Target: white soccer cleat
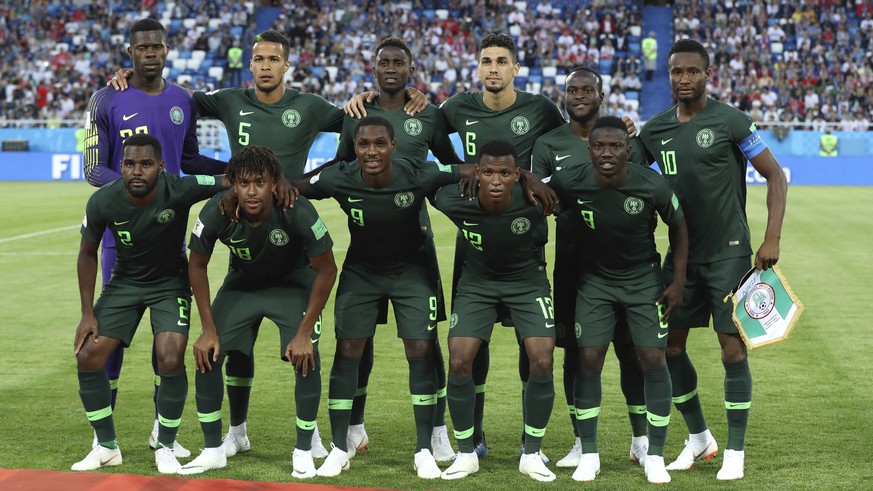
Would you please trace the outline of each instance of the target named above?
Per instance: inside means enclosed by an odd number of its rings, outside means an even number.
[[[251,447],[250,441],[245,432],[236,431],[232,427],[225,436],[221,445],[224,449],[225,455],[228,458],[235,456],[236,454],[249,451]]]
[[[455,454],[450,442],[446,425],[433,427],[431,443],[432,445],[434,459],[439,462],[446,462],[451,461]]]
[[[369,449],[369,439],[363,424],[358,425],[350,425],[347,434],[347,446],[349,459],[353,458],[358,453],[362,454]]]
[[[70,470],[77,471],[89,471],[98,469],[104,467],[117,466],[122,464],[123,459],[119,448],[112,449],[99,445],[92,449],[84,459],[72,465]]]
[[[181,465],[170,448],[166,447],[162,447],[155,450],[155,462],[159,473],[164,474],[176,474],[181,469]]]
[[[685,443],[685,447],[676,460],[666,467],[667,471],[678,470],[687,470],[694,467],[695,462],[702,460],[710,460],[718,454],[718,446],[716,440],[707,431],[707,438],[704,443],[698,443],[697,439],[692,436]]]
[[[519,471],[524,474],[538,481],[545,482],[550,482],[555,480],[556,478],[555,474],[548,469],[544,464],[542,456],[539,451],[531,454],[522,454],[519,461]]]
[[[177,441],[174,441],[172,449],[174,454],[177,458],[187,458],[191,456],[191,452],[183,446]],[[158,447],[158,420],[155,419],[153,429],[148,440],[149,449],[156,450]]]
[[[417,473],[418,477],[424,479],[437,479],[441,477],[441,471],[438,466],[434,457],[428,449],[422,449],[414,455],[414,469]]]
[[[644,435],[639,437],[632,437],[632,442],[629,453],[629,460],[632,462],[638,463],[642,466],[645,466],[645,460],[647,455],[649,444],[647,436]]]
[[[97,435],[95,430],[93,433],[92,447],[91,448],[93,449],[97,447],[99,443],[98,440]]]
[[[311,443],[311,450],[310,450],[312,457],[320,459],[328,457],[329,452],[324,446],[321,439],[317,424],[316,425],[313,432]]]
[[[292,455],[292,477],[299,479],[308,479],[316,476],[316,470],[311,452],[295,448]]]
[[[227,459],[222,446],[212,448],[207,448],[203,449],[200,455],[190,462],[184,465],[178,470],[178,474],[185,475],[197,474],[212,470],[223,468],[227,466]]]
[[[581,440],[579,437],[575,437],[575,442],[572,448],[568,453],[568,454],[561,459],[555,465],[560,468],[573,468],[578,466],[582,453],[581,444]]]
[[[666,469],[663,456],[649,455],[644,456],[644,471],[647,478],[648,482],[655,484],[663,484],[671,482],[671,477]]]
[[[546,465],[550,463],[550,459],[546,456],[542,450],[538,452],[542,461]],[[520,457],[525,454],[525,445],[522,443],[519,450],[519,457]]]
[[[580,461],[572,476],[575,481],[586,482],[593,481],[600,472],[600,464],[599,453],[583,453],[581,456]]]
[[[331,451],[322,464],[316,471],[316,475],[323,477],[333,477],[338,476],[341,472],[349,469],[350,465],[348,453],[331,444]]]
[[[736,480],[744,478],[744,451],[741,451],[726,449],[724,453],[723,465],[717,474],[717,480]]]
[[[454,463],[441,474],[441,478],[445,480],[452,480],[464,478],[478,471],[479,469],[479,458],[477,452],[465,453],[459,452],[455,457]]]

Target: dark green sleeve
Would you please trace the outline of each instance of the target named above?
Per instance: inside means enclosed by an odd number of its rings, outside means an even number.
[[[439,107],[439,112],[443,119],[448,134],[459,132],[451,123],[454,112],[454,107],[455,103],[453,101],[454,97],[452,97],[442,103]]]
[[[308,257],[315,257],[332,250],[333,242],[326,226],[311,203],[306,198],[302,197],[296,202],[295,207],[285,211],[286,214],[291,213],[297,214],[295,218],[292,222],[294,230],[291,232],[302,240],[303,247]]]
[[[336,190],[335,185],[338,179],[342,176],[337,170],[338,166],[345,162],[336,162],[338,163],[311,177],[308,184],[309,189],[306,197],[310,199],[323,199],[328,197],[332,197]]]
[[[546,133],[566,123],[565,122],[559,108],[550,100],[547,98],[545,99],[550,103],[544,107],[546,107],[543,122],[544,124],[543,133]]]
[[[107,222],[99,205],[100,195],[104,194],[97,191],[89,199],[86,206],[86,211],[83,220],[80,232],[83,238],[94,243],[99,243],[107,226]]]
[[[314,96],[319,100],[316,106],[317,112],[321,117],[320,132],[327,132],[338,133],[342,131],[345,117],[345,112],[320,96]]]
[[[188,176],[183,178],[181,183],[183,192],[190,205],[211,197],[225,190],[222,184],[222,176],[200,175]]]
[[[347,115],[344,119],[343,125],[339,135],[339,140],[335,158],[336,160],[351,161],[356,159],[356,155],[354,149],[354,130],[357,124],[358,120],[348,116]]]
[[[416,177],[422,182],[422,186],[428,193],[432,193],[440,188],[449,184],[456,183],[461,179],[460,167],[456,165],[447,165],[431,161],[422,162],[414,167],[422,174]]]
[[[219,101],[221,97],[221,90],[208,92],[198,91],[193,92],[193,97],[199,116],[220,118]]]
[[[666,179],[660,175],[655,175],[655,180],[654,205],[662,219],[668,225],[673,224],[685,217],[678,199]]]
[[[532,165],[531,172],[540,179],[543,179],[553,174],[551,153],[548,146],[540,139],[538,139],[533,146],[532,155]]]
[[[629,161],[642,165],[646,166],[648,165],[648,161],[646,157],[646,150],[639,138],[635,137],[635,138],[630,139],[629,143],[631,151],[630,154]]]
[[[442,115],[441,111],[437,110],[434,120],[434,129],[429,146],[432,153],[442,164],[464,164],[462,157],[458,156],[451,141],[445,119]]]
[[[633,143],[633,140],[638,140],[643,150],[643,154],[645,157],[645,162],[650,164],[656,161],[656,159],[652,153],[651,153],[647,144],[650,138],[649,133],[644,126],[640,133],[638,137],[631,140]]]
[[[205,204],[193,226],[189,241],[189,249],[202,255],[207,256],[211,256],[214,250],[214,247],[219,238],[220,229],[224,227],[225,222],[228,218],[222,216],[219,211],[218,204],[221,198],[216,196]]]

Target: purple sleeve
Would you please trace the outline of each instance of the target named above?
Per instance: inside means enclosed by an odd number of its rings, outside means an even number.
[[[181,170],[185,173],[191,175],[214,175],[225,173],[226,162],[204,156],[200,152],[196,132],[196,117],[192,117],[185,138],[182,151],[181,164]]]
[[[111,138],[112,138],[107,111],[112,98],[109,91],[101,89],[92,96],[89,102],[86,119],[87,126],[83,159],[84,163],[84,172],[87,182],[94,186],[101,187],[122,177],[119,172],[111,168],[109,160],[112,149]]]

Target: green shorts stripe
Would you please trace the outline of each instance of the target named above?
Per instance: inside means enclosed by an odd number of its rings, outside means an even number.
[[[118,390],[120,382],[121,381],[117,378],[113,379],[109,380],[111,390]]]
[[[686,402],[691,399],[697,395],[697,389],[694,390],[686,394],[678,396],[672,398],[672,402],[675,404],[678,404]]]
[[[328,410],[351,410],[353,405],[353,399],[344,400],[346,399],[328,399]]]
[[[156,386],[160,386],[161,382],[161,378],[159,375],[155,374],[153,378],[153,384]]]
[[[89,421],[97,421],[103,419],[112,415],[112,409],[110,405],[106,407],[98,410],[92,411],[86,411],[86,415]]]
[[[158,420],[160,424],[166,427],[171,428],[176,428],[180,426],[182,418],[174,419],[170,419],[166,418],[159,414],[158,415]]]
[[[217,421],[221,419],[221,409],[213,412],[208,413],[204,413],[198,412],[198,419],[200,423],[211,423]]]
[[[254,378],[241,377],[233,376],[226,376],[226,383],[228,386],[241,387],[252,387],[253,385]]]

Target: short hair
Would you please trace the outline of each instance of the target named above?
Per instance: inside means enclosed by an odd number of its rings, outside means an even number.
[[[518,153],[517,149],[510,141],[503,139],[494,139],[486,142],[479,147],[478,156],[480,161],[486,155],[494,157],[509,156],[513,156],[513,162],[517,167]]]
[[[152,18],[147,18],[136,21],[131,27],[130,26],[128,39],[131,39],[135,33],[139,32],[158,31],[162,32],[166,39],[166,32],[162,23]]]
[[[510,51],[513,63],[517,63],[517,51],[515,43],[511,37],[505,33],[499,32],[490,32],[482,38],[479,44],[478,53],[480,57],[483,50],[490,47],[496,47],[505,48]]]
[[[623,134],[627,135],[627,126],[624,121],[620,118],[615,116],[604,116],[597,119],[594,124],[590,132],[591,135],[597,130],[603,128],[613,128],[621,130]]]
[[[596,79],[598,83],[598,89],[601,94],[603,91],[603,82],[602,77],[599,72],[595,69],[589,66],[583,65],[577,65],[572,68],[566,76],[565,81],[573,74],[580,71],[589,73],[593,75]]]
[[[255,36],[252,46],[253,48],[255,44],[262,42],[268,42],[280,44],[282,48],[285,60],[288,60],[290,49],[290,43],[286,36],[279,32],[274,30],[269,30]]]
[[[157,160],[162,160],[162,150],[161,145],[158,139],[152,135],[144,133],[137,133],[127,138],[122,145],[122,156],[126,147],[140,147],[151,146]]]
[[[258,145],[252,145],[244,147],[233,155],[228,162],[225,171],[226,177],[230,183],[235,183],[237,179],[247,176],[251,176],[270,175],[275,183],[283,174],[281,165],[273,150],[267,147]]]
[[[387,37],[380,42],[375,51],[376,56],[378,57],[379,53],[383,48],[390,47],[395,47],[403,51],[407,56],[411,63],[412,59],[412,54],[410,49],[407,43],[402,39],[398,37]]]
[[[672,46],[668,54],[668,61],[673,54],[680,53],[696,53],[700,56],[704,63],[704,69],[708,69],[710,65],[710,57],[708,52],[704,46],[698,41],[686,38],[676,41]]]
[[[381,126],[386,128],[390,139],[395,140],[395,134],[393,126],[387,119],[379,116],[366,116],[356,126],[354,132],[354,138],[357,139],[360,129],[367,126]]]

